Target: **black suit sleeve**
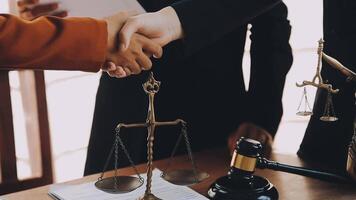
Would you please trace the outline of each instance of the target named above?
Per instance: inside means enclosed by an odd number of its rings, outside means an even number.
[[[251,31],[251,74],[248,94],[250,105],[250,121],[262,127],[268,131],[273,135],[275,135],[283,113],[282,102],[282,98],[286,75],[291,67],[293,59],[291,47],[289,43],[291,28],[289,21],[287,18],[288,12],[287,7],[282,3],[265,13],[257,17],[250,22],[252,26]]]
[[[183,27],[184,33],[185,55],[190,55],[198,51],[202,48],[216,41],[221,38],[226,34],[231,32],[238,27],[246,23],[255,17],[261,14],[281,2],[281,0],[183,0],[171,5],[177,13]]]

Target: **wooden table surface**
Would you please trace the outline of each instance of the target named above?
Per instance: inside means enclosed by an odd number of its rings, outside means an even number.
[[[268,178],[276,187],[279,192],[280,198],[282,200],[356,200],[356,186],[338,184],[326,182],[291,174],[269,170],[257,170],[256,174]],[[199,184],[192,186],[193,189],[202,194],[206,195],[208,188],[218,177],[226,175],[229,167],[230,157],[227,151],[219,149],[217,150],[212,150],[196,153],[195,157],[198,167],[210,174],[210,178]],[[11,194],[0,197],[1,200],[10,200],[14,199],[18,200],[48,200],[52,199],[47,195],[50,185]],[[291,155],[273,154],[271,159],[284,163],[299,166],[303,166],[303,164],[296,155]],[[173,161],[175,162],[174,166],[178,168],[186,168],[191,166],[186,156],[179,156]],[[67,182],[69,184],[78,184],[97,180],[99,175],[98,174]],[[155,166],[162,170],[166,166],[167,160],[155,161]],[[130,168],[120,169],[119,173],[127,175],[133,174],[133,170]],[[145,165],[139,165],[138,167],[140,172],[144,172],[145,168]],[[110,176],[110,172],[106,174]]]

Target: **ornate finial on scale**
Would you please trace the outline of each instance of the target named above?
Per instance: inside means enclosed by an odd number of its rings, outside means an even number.
[[[161,82],[156,80],[154,77],[152,72],[151,71],[148,79],[147,82],[146,82],[143,84],[143,88],[147,95],[148,94],[154,94],[158,93],[160,88]]]
[[[169,126],[181,124],[182,126],[182,132],[171,155],[170,163],[178,145],[182,137],[184,137],[190,161],[191,161],[193,170],[176,170],[168,172],[164,170],[161,177],[175,184],[192,184],[200,182],[210,176],[207,173],[198,171],[193,157],[187,132],[187,123],[181,119],[177,119],[173,121],[161,122],[156,121],[154,105],[154,97],[159,91],[161,83],[155,79],[152,72],[151,72],[147,81],[143,84],[143,88],[149,99],[148,111],[146,121],[145,123],[126,124],[120,123],[116,129],[116,139],[108,158],[101,176],[96,184],[96,187],[106,192],[115,193],[122,193],[131,191],[141,186],[143,182],[143,178],[139,174],[120,136],[120,132],[121,128],[142,128],[146,127],[148,132],[147,141],[147,170],[146,189],[143,197],[138,198],[141,200],[160,200],[152,192],[152,184],[153,162],[153,148],[155,136],[155,128],[159,126]],[[138,178],[117,175],[117,161],[118,147],[119,143],[123,150],[131,165],[131,166],[135,171]],[[104,175],[104,172],[112,155],[115,149],[115,176],[110,178],[102,179]],[[102,182],[107,179],[109,181]]]

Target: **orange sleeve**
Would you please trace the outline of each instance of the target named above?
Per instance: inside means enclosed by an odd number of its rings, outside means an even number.
[[[70,18],[62,19],[54,17],[41,17],[33,21],[26,21],[12,15],[0,14],[0,68],[7,69],[41,69],[64,70],[77,70],[94,72],[99,70],[105,59],[107,43],[107,27],[104,21],[87,18]]]

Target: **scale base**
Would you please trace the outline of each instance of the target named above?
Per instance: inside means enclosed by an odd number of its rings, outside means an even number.
[[[235,180],[228,176],[225,176],[218,179],[210,188],[208,192],[208,196],[213,200],[263,200],[278,200],[279,197],[277,189],[266,179],[258,176],[254,176],[248,181],[242,179],[238,180]]]
[[[117,176],[115,182],[115,177],[110,177],[99,180],[95,183],[96,188],[105,192],[115,194],[125,193],[130,192],[142,186],[143,182],[138,178],[130,176]]]
[[[178,185],[186,185],[184,186],[196,184],[201,182],[210,176],[209,175],[209,174],[205,172],[197,171],[197,174],[194,173],[194,170],[184,169],[180,170],[175,170],[164,173],[162,173],[161,177],[167,181],[173,184]]]
[[[161,199],[152,194],[145,194],[144,196],[139,198],[139,200],[161,200]]]

